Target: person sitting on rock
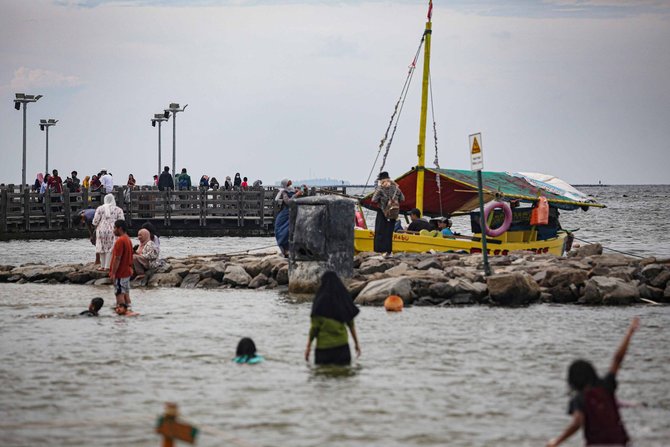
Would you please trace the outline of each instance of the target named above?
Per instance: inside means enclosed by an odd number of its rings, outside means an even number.
[[[426,230],[431,231],[435,229],[432,224],[422,219],[421,218],[421,211],[417,208],[415,208],[410,211],[410,219],[411,221],[406,230],[408,232],[419,232],[422,230]]]
[[[239,342],[237,346],[236,353],[236,357],[232,360],[237,363],[254,364],[262,362],[264,358],[256,353],[256,348],[255,344],[252,339],[248,337],[243,337]]]
[[[158,261],[159,253],[157,248],[151,238],[150,231],[144,228],[143,228],[138,231],[138,238],[140,242],[139,246],[133,255],[133,266],[136,277],[138,279],[144,278],[146,271],[150,269],[157,268],[159,264]]]
[[[104,306],[104,301],[102,297],[97,297],[92,299],[89,305],[88,310],[83,311],[78,315],[82,316],[97,317],[99,310]]]

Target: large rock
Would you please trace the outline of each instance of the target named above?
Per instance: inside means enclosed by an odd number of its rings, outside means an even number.
[[[645,266],[640,272],[640,276],[646,283],[652,280],[663,271],[665,270],[665,266],[657,263],[653,263]]]
[[[390,295],[399,295],[406,303],[411,301],[413,298],[410,280],[408,278],[401,277],[397,278],[387,278],[369,282],[358,295],[355,301],[358,304],[370,304],[381,305],[386,298]]]
[[[178,287],[182,281],[182,277],[176,273],[171,272],[169,273],[157,273],[152,276],[149,281],[147,285],[154,287]]]
[[[501,305],[510,306],[525,305],[537,301],[541,293],[539,285],[529,275],[522,273],[511,273],[505,274],[493,275],[487,278],[487,283],[488,289],[492,302]]]
[[[590,244],[574,248],[567,256],[574,257],[585,257],[602,254],[603,250],[602,245],[598,243]]]
[[[411,270],[407,263],[403,262],[402,262],[397,265],[385,271],[386,276],[395,277],[403,276],[405,275]]]
[[[416,269],[421,270],[427,270],[431,268],[442,270],[443,268],[442,264],[437,260],[434,258],[430,257],[421,261],[416,265]]]
[[[224,262],[208,262],[203,264],[198,265],[192,268],[189,273],[192,274],[198,274],[202,278],[213,278],[219,281],[222,279],[225,273],[227,266]]]
[[[289,282],[289,271],[288,264],[284,264],[277,269],[275,277],[276,281],[279,285],[287,285]]]
[[[245,270],[241,265],[232,264],[227,267],[224,274],[223,281],[224,284],[229,284],[236,287],[247,287],[252,279],[251,277]]]
[[[11,274],[20,276],[28,282],[32,282],[46,278],[45,272],[47,271],[48,267],[45,265],[26,265],[19,267],[17,267],[11,270]]]
[[[214,278],[212,277],[208,277],[210,278],[205,278],[200,281],[196,286],[196,288],[203,288],[207,289],[220,287],[221,283]]]
[[[560,268],[554,268],[547,271],[543,281],[542,281],[540,285],[550,288],[560,286],[568,287],[571,284],[582,286],[588,277],[587,271],[570,268],[566,269]]]
[[[84,284],[90,280],[92,275],[87,271],[75,271],[67,274],[66,277],[67,280],[74,284]]]
[[[586,282],[583,295],[579,302],[587,304],[597,304],[616,305],[629,304],[639,300],[640,296],[636,281],[632,282],[627,282],[619,278],[602,277],[596,276],[590,279]]]
[[[653,287],[643,283],[638,285],[639,294],[640,292],[640,297],[654,301],[663,301],[664,290],[662,289]]]
[[[248,287],[252,289],[256,289],[267,285],[268,283],[268,278],[265,274],[261,273],[258,273],[250,282],[248,286]]]
[[[649,280],[649,284],[653,287],[661,288],[665,288],[666,284],[670,281],[670,270],[666,269],[662,271],[650,281]]]
[[[59,265],[61,266],[56,266],[49,269],[45,272],[45,277],[50,280],[54,280],[58,282],[63,282],[66,278],[68,274],[73,273],[77,271],[75,267],[66,265]]]
[[[97,286],[106,285],[110,285],[113,283],[112,282],[111,278],[107,277],[103,278],[101,278],[94,280],[93,284]]]
[[[384,272],[391,268],[396,264],[392,261],[389,261],[381,259],[372,258],[365,261],[360,265],[359,269],[359,273],[366,275]]]
[[[184,277],[180,285],[181,288],[190,289],[191,289],[195,288],[198,284],[200,282],[201,278],[199,273],[190,273]]]
[[[670,303],[670,283],[668,283],[664,291],[663,298],[663,302],[668,303]]]

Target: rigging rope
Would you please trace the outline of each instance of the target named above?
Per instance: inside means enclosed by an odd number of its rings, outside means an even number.
[[[429,87],[431,110],[431,115],[433,123],[433,129],[434,143],[435,153],[434,164],[438,170],[440,169],[438,155],[438,142],[435,117],[433,96],[432,87],[432,77],[429,73]],[[443,216],[442,196],[441,185],[441,179],[438,171],[436,174],[436,182],[437,186],[440,212],[440,216]],[[431,9],[432,7],[432,1],[431,3]]]
[[[642,259],[646,258],[645,257],[631,253],[622,251],[604,246],[603,247],[601,243],[602,248],[605,249],[625,255]],[[590,244],[594,244],[595,243],[584,239],[582,239],[577,237],[573,235],[574,239],[583,242]]]
[[[395,107],[384,135],[380,142],[378,152],[363,189],[363,195],[365,195],[365,191],[369,183],[371,177],[384,145],[386,144],[386,148],[380,168],[379,172],[383,171],[393,138],[395,134],[399,120],[414,72],[419,54],[425,39],[425,33],[422,37],[412,62],[408,68],[408,73],[397,102],[396,101]],[[393,125],[393,130],[389,139],[389,132]]]

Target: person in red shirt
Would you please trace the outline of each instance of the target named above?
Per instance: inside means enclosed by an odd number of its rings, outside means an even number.
[[[58,172],[55,168],[52,172],[53,174],[50,178],[48,183],[49,189],[50,187],[51,192],[58,193],[60,193],[59,194],[63,192],[63,183],[62,179],[58,174]]]
[[[125,220],[117,220],[114,225],[114,234],[117,238],[114,244],[112,252],[112,258],[109,275],[113,282],[117,305],[122,304],[130,306],[131,302],[129,293],[130,287],[130,278],[132,274],[132,267],[133,251],[131,241],[127,234],[127,226]]]

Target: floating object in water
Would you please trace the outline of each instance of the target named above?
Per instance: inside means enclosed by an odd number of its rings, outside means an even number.
[[[387,311],[392,312],[398,312],[402,311],[404,305],[403,301],[401,297],[396,295],[390,295],[385,299],[384,303],[384,307]]]

